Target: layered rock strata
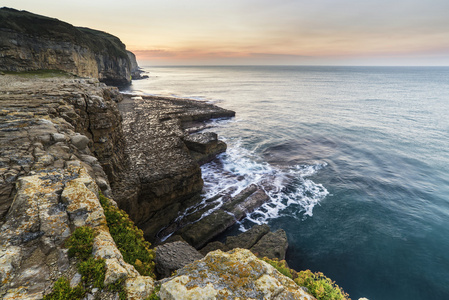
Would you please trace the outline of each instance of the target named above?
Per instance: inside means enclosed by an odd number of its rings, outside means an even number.
[[[29,80],[18,77],[5,75],[0,77],[0,101],[1,105],[0,118],[1,208],[2,212],[0,235],[0,298],[5,299],[40,299],[49,292],[57,278],[64,276],[74,283],[81,278],[74,266],[74,260],[69,258],[63,244],[66,238],[79,226],[91,226],[97,233],[94,243],[93,257],[105,258],[106,270],[105,285],[123,279],[129,295],[141,295],[135,299],[143,299],[151,293],[153,286],[153,279],[141,276],[130,264],[125,263],[108,230],[103,210],[97,197],[100,190],[110,194],[108,178],[94,152],[105,161],[105,166],[110,165],[108,161],[121,160],[119,148],[115,149],[114,140],[120,136],[120,119],[114,99],[118,100],[120,96],[116,89],[107,88],[96,80],[63,79]],[[104,299],[115,297],[114,293],[110,294],[92,295]],[[141,291],[143,285],[146,291]]]
[[[177,218],[161,231],[161,236],[179,235],[186,241],[194,247],[198,249],[202,248],[210,241],[244,218],[248,214],[252,212],[262,205],[270,200],[265,191],[256,184],[252,184],[234,196],[232,196],[233,190],[224,191],[208,199],[202,199],[202,201],[188,208],[188,211],[182,211],[182,218]]]
[[[116,37],[103,32],[86,28],[76,27],[53,18],[49,18],[24,11],[20,11],[8,8],[0,8],[0,70],[7,71],[25,71],[45,69],[53,69],[62,70],[83,77],[94,77],[105,83],[113,85],[122,85],[131,83],[132,65],[137,65],[134,55],[128,56],[124,44]],[[130,62],[130,57],[134,59]],[[134,75],[138,71],[134,70]]]
[[[80,279],[74,260],[69,258],[63,245],[65,240],[77,227],[87,225],[96,229],[93,256],[106,259],[106,284],[123,279],[129,299],[144,299],[152,292],[154,283],[151,278],[140,276],[134,268],[125,262],[109,233],[102,208],[98,200],[99,190],[108,195],[113,195],[109,182],[122,189],[117,194],[134,201],[137,216],[144,207],[160,208],[141,224],[157,229],[176,220],[180,211],[197,203],[202,184],[199,164],[191,157],[191,151],[217,147],[216,135],[206,134],[200,138],[193,136],[188,147],[185,141],[189,140],[187,126],[198,125],[203,121],[216,117],[230,117],[235,113],[198,102],[160,98],[129,98],[120,103],[124,118],[123,124],[116,104],[123,98],[117,89],[109,88],[95,80],[64,78],[41,79],[2,75],[0,81],[2,88],[0,92],[0,205],[2,214],[0,224],[0,296],[4,299],[40,299],[48,292],[59,277],[64,276],[75,285]],[[231,275],[257,283],[262,288],[256,292],[267,296],[302,295],[285,287],[285,282],[270,271],[259,273],[260,267],[250,258],[238,257],[249,267],[232,269]],[[185,280],[187,273],[198,274],[185,265],[182,279],[175,277],[172,282],[164,281],[161,299],[176,299],[180,294],[170,291],[170,286],[196,293],[204,286],[216,288],[211,282],[199,283],[199,290]],[[257,194],[258,188],[250,187],[242,193],[229,199],[229,205],[222,206],[240,218],[245,214],[246,201],[260,203],[251,196]],[[218,252],[211,256],[216,270],[229,268],[229,254]],[[168,271],[181,266],[202,256],[190,247],[188,259],[174,266],[168,263]],[[87,296],[108,299],[117,297],[114,292],[94,291]],[[229,286],[230,295],[247,295],[246,286]],[[211,276],[225,286],[228,277],[215,273]],[[124,140],[129,141],[129,148],[125,150]],[[264,285],[271,274],[269,285]],[[186,224],[197,224],[197,220]],[[180,282],[185,288],[179,287]]]
[[[121,100],[121,95],[116,88],[107,88],[94,79],[85,80],[73,79],[52,79],[46,80],[30,79],[5,75],[0,77],[2,89],[0,95],[0,223],[11,204],[14,194],[14,184],[18,177],[26,175],[32,170],[44,168],[63,168],[67,161],[77,158],[88,168],[89,172],[100,187],[107,194],[111,192],[107,180],[115,181],[118,171],[125,165],[124,146],[122,132],[121,117],[116,107],[116,101]]]
[[[214,118],[231,117],[236,113],[215,106],[197,101],[158,97],[137,97],[128,96],[118,105],[123,117],[124,134],[127,145],[127,153],[130,158],[128,168],[113,185],[116,200],[121,208],[127,211],[136,224],[143,230],[147,239],[152,241],[158,240],[156,236],[160,230],[167,226],[179,217],[179,213],[200,201],[200,195],[203,185],[199,164],[192,158],[189,149],[184,140],[188,138],[188,132],[184,130],[186,125],[206,121]],[[215,147],[216,151],[207,155],[215,155],[221,151],[224,151],[223,147]]]

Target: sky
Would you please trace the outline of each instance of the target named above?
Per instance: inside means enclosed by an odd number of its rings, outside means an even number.
[[[119,37],[129,50],[135,53],[139,62],[157,66],[164,65],[380,65],[449,66],[449,0],[231,0],[71,0],[0,0],[0,5],[56,18],[72,24],[104,31]]]

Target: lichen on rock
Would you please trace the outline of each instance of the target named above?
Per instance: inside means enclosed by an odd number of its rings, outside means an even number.
[[[176,276],[162,281],[161,289],[159,294],[162,299],[305,299],[310,300],[315,298],[296,285],[294,281],[278,272],[274,267],[259,259],[248,250],[242,249],[235,249],[226,253],[219,250],[210,252],[205,258],[188,265],[177,271]]]

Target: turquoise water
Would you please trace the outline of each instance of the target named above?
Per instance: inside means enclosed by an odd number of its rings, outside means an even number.
[[[206,195],[235,184],[239,189],[252,181],[265,187],[272,201],[230,231],[244,230],[256,223],[269,223],[272,229],[285,228],[289,239],[288,262],[292,268],[321,271],[334,280],[348,292],[353,300],[364,296],[370,299],[449,299],[449,68],[377,67],[271,67],[148,67],[150,79],[132,82],[131,90],[142,93],[192,98],[211,102],[236,111],[236,120],[217,122],[214,129],[229,145],[228,152],[220,157],[221,161],[203,166]]]

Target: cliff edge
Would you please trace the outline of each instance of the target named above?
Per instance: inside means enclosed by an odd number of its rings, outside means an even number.
[[[82,27],[76,27],[56,19],[34,14],[26,11],[20,11],[10,8],[2,7],[0,11],[0,70],[7,71],[27,71],[45,69],[51,69],[62,70],[78,76],[98,78],[101,82],[117,86],[131,83],[132,72],[136,74],[136,64],[134,55],[129,55],[124,44],[116,37],[104,32]],[[134,62],[129,59],[134,57]]]

